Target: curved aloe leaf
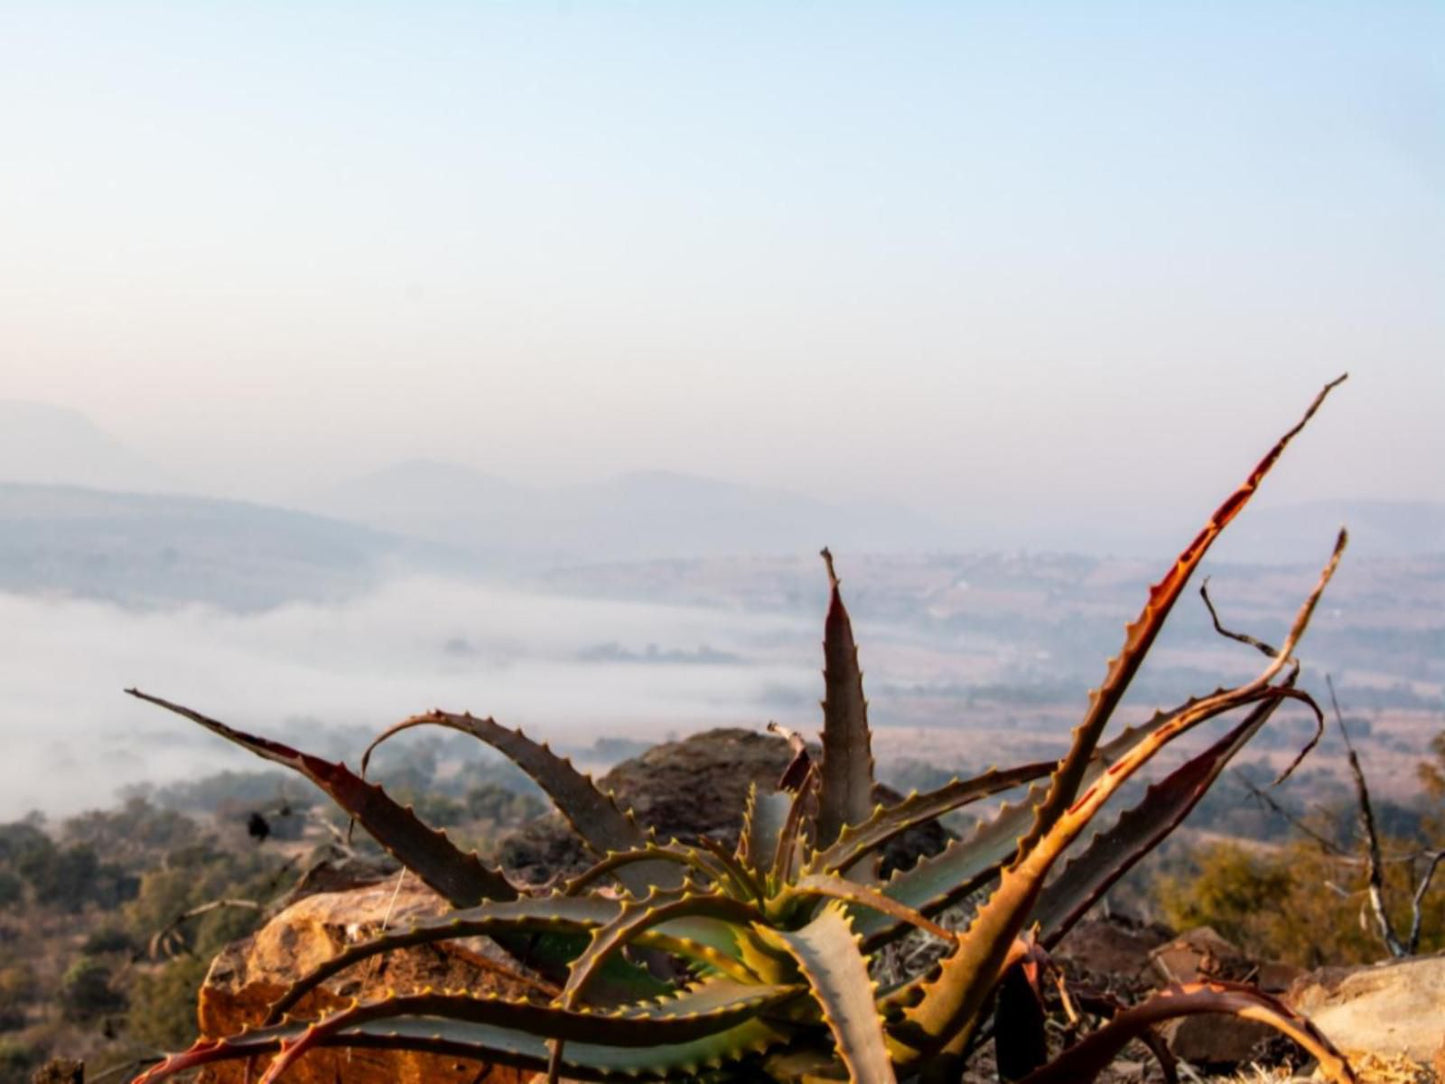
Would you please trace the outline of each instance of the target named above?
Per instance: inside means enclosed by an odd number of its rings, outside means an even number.
[[[466,733],[499,750],[529,775],[548,795],[579,836],[599,855],[639,849],[648,842],[649,833],[639,826],[631,813],[620,809],[610,795],[599,790],[590,778],[578,771],[567,758],[557,756],[545,743],[536,743],[520,731],[503,726],[489,718],[437,711],[409,718],[388,728],[369,744],[360,764],[363,775],[376,748],[394,735],[419,726],[439,726]],[[662,862],[632,866],[618,872],[618,876],[633,894],[644,895],[651,887],[674,888],[683,881],[676,867]]]
[[[274,1024],[306,994],[325,981],[367,959],[399,949],[474,936],[489,936],[504,942],[506,935],[567,933],[586,937],[592,930],[614,921],[622,909],[620,901],[599,896],[573,897],[550,895],[489,903],[431,918],[420,919],[407,926],[350,946],[301,977],[270,1008],[266,1023]]]
[[[1141,1036],[1153,1025],[1183,1016],[1205,1013],[1223,1013],[1267,1024],[1297,1043],[1319,1062],[1319,1071],[1336,1084],[1356,1084],[1357,1079],[1346,1059],[1315,1026],[1279,1001],[1251,987],[1219,982],[1209,982],[1169,988],[1137,1006],[1119,1013],[1113,1020],[1065,1051],[1051,1063],[1025,1077],[1022,1084],[1078,1084],[1094,1080],[1130,1041]]]
[[[1280,704],[1279,700],[1268,700],[1256,706],[1243,721],[1212,746],[1148,788],[1142,801],[1122,814],[1113,827],[1094,836],[1084,851],[1067,862],[1059,874],[1044,888],[1029,922],[1039,926],[1039,941],[1047,948],[1052,948],[1085,913],[1116,882],[1170,834],[1196,806],[1234,755],[1259,731]]]
[[[1041,887],[1055,861],[1082,832],[1107,799],[1170,741],[1207,719],[1249,704],[1281,699],[1306,701],[1318,714],[1318,708],[1308,696],[1289,686],[1270,685],[1289,659],[1343,553],[1348,538],[1343,530],[1317,585],[1301,607],[1280,654],[1251,683],[1202,700],[1151,735],[1105,773],[1066,811],[1051,830],[1018,862],[1003,871],[999,885],[960,938],[958,950],[941,960],[936,974],[920,985],[921,999],[905,1010],[906,1024],[902,1030],[912,1039],[921,1033],[928,1037],[922,1057],[976,1023],[978,1014],[1001,972],[1008,950],[1037,901]]]
[[[623,877],[628,868],[643,864],[671,864],[684,867],[702,875],[715,884],[725,883],[733,878],[732,870],[714,854],[707,850],[673,842],[669,844],[647,843],[635,849],[611,853],[566,883],[563,890],[566,895],[575,896],[599,880],[609,876]]]
[[[890,1084],[896,1080],[866,963],[840,905],[829,904],[811,923],[796,931],[760,929],[760,937],[794,956],[833,1036],[837,1052],[852,1081],[873,1084]]]
[[[887,915],[896,920],[910,924],[948,942],[952,941],[955,935],[916,910],[899,903],[873,888],[834,875],[810,874],[801,877],[789,885],[780,898],[780,906],[785,908],[796,898],[825,897]]]
[[[283,1045],[260,1084],[274,1084],[296,1060],[328,1039],[356,1027],[402,1019],[460,1021],[513,1029],[543,1038],[624,1048],[684,1043],[708,1037],[756,1017],[764,1009],[802,993],[802,986],[774,986],[723,979],[709,981],[658,1001],[607,1012],[577,1011],[525,1001],[467,994],[427,993],[392,997],[342,1010],[310,1027],[293,1042]]]
[[[740,891],[741,896],[761,900],[766,896],[765,888],[757,876],[738,858],[735,848],[729,848],[720,842],[708,836],[700,836],[697,842],[697,846],[713,855],[727,870],[731,879]]]
[[[1214,542],[1248,502],[1295,436],[1303,429],[1333,389],[1345,380],[1347,373],[1324,386],[1296,425],[1283,435],[1258,463],[1242,484],[1223,502],[1161,580],[1151,588],[1147,602],[1138,617],[1126,627],[1126,638],[1120,653],[1111,660],[1102,685],[1091,692],[1088,711],[1073,732],[1071,748],[1054,775],[1049,793],[1040,807],[1032,829],[1019,843],[1016,860],[1021,860],[1072,805],[1082,783],[1086,767],[1104,729],[1188,581]]]
[[[845,827],[832,845],[816,853],[807,864],[808,871],[834,873],[846,869],[861,858],[910,830],[969,804],[1049,775],[1057,765],[1055,760],[1024,765],[1006,770],[992,769],[982,775],[965,780],[955,780],[930,792],[913,793],[891,806],[878,806],[866,821],[858,825]]]
[[[476,854],[459,850],[444,833],[428,827],[407,808],[398,804],[380,787],[351,772],[344,764],[334,763],[294,749],[282,743],[244,733],[193,710],[131,688],[127,694],[169,710],[266,759],[300,773],[329,795],[340,807],[361,824],[390,854],[456,907],[469,907],[485,900],[509,900],[517,897],[517,890],[500,871],[487,867]]]
[[[430,1053],[531,1070],[544,1069],[549,1059],[544,1037],[517,1027],[432,1016],[416,1016],[357,1023],[316,1037],[310,1045],[321,1047],[390,1050]],[[691,1040],[639,1046],[580,1042],[569,1044],[561,1064],[569,1078],[598,1081],[675,1079],[764,1051],[782,1041],[783,1034],[755,1017],[756,1009],[749,1009],[743,1022]],[[285,1044],[299,1042],[308,1030],[292,1026],[250,1031],[226,1040],[203,1040],[184,1053],[172,1055],[136,1079],[135,1084],[151,1084],[201,1066],[275,1053]],[[654,1022],[642,1021],[620,1026],[648,1030]]]
[[[766,916],[750,903],[724,896],[704,893],[664,896],[656,893],[640,900],[625,900],[616,918],[605,926],[595,929],[586,948],[572,964],[567,982],[560,997],[560,1003],[565,1007],[575,1006],[601,965],[621,947],[637,940],[650,929],[681,919],[705,918],[746,925],[766,922]]]
[[[826,697],[824,701],[820,803],[817,825],[817,846],[831,845],[845,825],[865,822],[872,811],[874,768],[867,717],[867,707],[850,619],[842,600],[830,552],[822,550],[830,583],[830,602],[825,621],[824,652]]]

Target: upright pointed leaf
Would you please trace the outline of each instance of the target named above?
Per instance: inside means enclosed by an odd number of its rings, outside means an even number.
[[[753,783],[750,788],[739,841],[739,859],[761,877],[771,873],[778,855],[780,841],[794,804],[794,795],[787,792],[774,791],[764,792]]]
[[[822,551],[830,582],[830,603],[825,622],[825,689],[820,802],[816,846],[831,845],[845,825],[863,823],[871,815],[874,766],[862,679],[850,619],[842,600],[830,552]]]
[[[396,803],[383,789],[351,772],[344,764],[334,763],[294,749],[282,743],[250,735],[190,709],[130,688],[128,694],[183,716],[226,739],[266,759],[296,771],[312,781],[367,830],[390,854],[456,907],[468,907],[486,900],[507,900],[517,897],[517,890],[500,871],[486,867],[476,854],[459,850],[444,834],[425,825],[407,808]]]
[[[1086,767],[1103,731],[1184,588],[1213,543],[1248,502],[1291,441],[1315,414],[1331,390],[1347,378],[1342,376],[1324,386],[1298,423],[1280,438],[1233,493],[1217,509],[1165,576],[1151,588],[1146,604],[1135,621],[1126,626],[1126,638],[1120,653],[1111,660],[1102,685],[1090,693],[1089,707],[1083,719],[1073,732],[1071,747],[1054,776],[1048,794],[1028,835],[1021,839],[1017,853],[1020,860],[1075,801]]]

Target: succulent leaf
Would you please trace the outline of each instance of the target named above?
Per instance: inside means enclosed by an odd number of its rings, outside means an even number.
[[[801,877],[789,885],[780,897],[780,905],[784,910],[795,898],[824,897],[887,915],[896,920],[910,924],[948,942],[953,942],[954,934],[919,912],[890,898],[872,887],[856,883],[834,875],[810,874]]]
[[[625,945],[636,941],[649,930],[679,919],[710,918],[743,925],[766,922],[766,916],[751,904],[725,896],[700,892],[689,892],[679,896],[652,895],[642,900],[626,900],[614,921],[593,931],[591,941],[572,964],[568,979],[559,1000],[564,1007],[575,1006],[600,967],[612,954]]]
[[[750,789],[739,842],[739,859],[757,874],[764,877],[770,875],[779,854],[779,843],[794,803],[794,797],[791,793],[776,791],[764,792],[754,784]]]
[[[809,991],[822,1010],[823,1018],[832,1033],[838,1054],[852,1081],[861,1084],[888,1084],[896,1080],[866,963],[840,906],[830,904],[810,923],[799,930],[763,929],[759,935],[791,953],[808,982]]]
[[[1279,700],[1266,700],[1255,707],[1245,719],[1212,746],[1148,788],[1140,803],[1123,813],[1113,827],[1094,836],[1085,850],[1065,864],[1059,875],[1044,887],[1029,923],[1040,927],[1039,940],[1046,948],[1054,946],[1092,906],[1116,882],[1172,832],[1202,798],[1234,755],[1259,731],[1280,704]]]
[[[843,603],[830,552],[823,550],[830,583],[830,602],[824,626],[825,688],[821,775],[816,844],[823,847],[833,843],[845,825],[863,823],[873,810],[874,766],[862,679],[849,615]]]
[[[801,994],[802,986],[774,986],[721,979],[704,982],[664,999],[609,1011],[580,1011],[487,995],[432,993],[390,997],[339,1011],[307,1029],[297,1040],[284,1045],[260,1084],[274,1084],[295,1060],[326,1039],[360,1026],[401,1019],[457,1021],[490,1025],[539,1036],[601,1046],[636,1047],[683,1043],[714,1035],[758,1016],[763,1009]]]
[[[716,884],[725,884],[734,878],[729,866],[708,850],[674,842],[667,844],[650,842],[633,849],[611,853],[571,880],[564,887],[564,894],[575,896],[603,878],[614,875],[621,879],[628,868],[643,864],[671,864],[684,867]]]
[[[1016,855],[1018,839],[1025,834],[1033,820],[1035,807],[1043,800],[1048,784],[1036,782],[1017,802],[1004,804],[989,821],[980,824],[968,838],[951,841],[941,853],[923,858],[908,870],[898,872],[881,888],[886,895],[930,915],[963,899],[997,877],[1005,863]],[[1192,697],[1173,709],[1157,712],[1148,722],[1127,728],[1096,749],[1083,778],[1083,785],[1091,786],[1108,766],[1115,764],[1138,745],[1206,698]],[[861,915],[856,924],[870,947],[896,934],[901,928],[878,914]],[[1212,694],[1216,696],[1227,691],[1221,687]]]
[[[599,855],[639,849],[648,842],[649,833],[640,827],[630,812],[622,812],[610,795],[599,790],[590,778],[578,771],[567,758],[557,756],[545,743],[536,743],[520,731],[500,725],[491,719],[438,711],[408,718],[382,732],[368,747],[360,763],[363,775],[376,748],[393,736],[411,728],[432,725],[456,730],[471,735],[501,752],[529,775],[548,795],[577,834]],[[643,895],[652,887],[674,888],[683,881],[678,869],[668,863],[662,862],[636,865],[618,871],[618,876],[634,894]]]
[[[615,919],[622,908],[620,901],[600,896],[574,897],[551,895],[485,903],[476,907],[414,921],[410,925],[352,945],[298,979],[271,1007],[266,1023],[274,1024],[311,989],[365,960],[403,948],[481,935],[489,936],[505,944],[508,935],[572,933],[583,936]]]
[[[568,1045],[561,1064],[569,1078],[594,1081],[661,1081],[694,1075],[707,1068],[735,1062],[779,1044],[784,1035],[754,1016],[739,1024],[692,1040],[639,1046],[577,1042]],[[543,1070],[548,1062],[548,1050],[542,1037],[519,1028],[438,1017],[403,1017],[349,1026],[332,1034],[319,1034],[313,1042],[317,1047],[412,1051],[430,1053],[531,1070]],[[301,1040],[307,1030],[288,1027],[249,1031],[225,1040],[203,1040],[185,1052],[169,1057],[136,1079],[135,1084],[154,1084],[183,1072],[217,1062],[252,1058],[276,1052],[285,1043]]]
[[[979,776],[965,780],[955,780],[935,790],[921,794],[915,792],[892,806],[878,807],[866,821],[856,826],[846,826],[832,845],[816,853],[806,866],[809,871],[834,873],[846,869],[863,857],[910,830],[969,804],[1049,775],[1055,769],[1056,761],[1028,764],[1005,770],[993,769]]]
[[[362,824],[378,843],[423,881],[457,907],[468,907],[486,900],[506,900],[516,898],[517,890],[500,871],[486,866],[476,854],[462,851],[443,833],[424,824],[411,811],[392,800],[382,788],[351,772],[344,764],[330,762],[269,739],[254,736],[175,703],[129,688],[126,693],[175,713],[264,758],[302,774],[331,797],[347,813]]]
[[[1151,735],[1096,780],[1023,859],[1003,871],[999,884],[960,939],[957,951],[940,961],[937,975],[922,984],[922,997],[905,1011],[910,1035],[921,1031],[939,1044],[976,1025],[978,1014],[1004,966],[1006,954],[1037,901],[1040,889],[1055,861],[1082,832],[1107,799],[1169,742],[1205,720],[1247,705],[1278,699],[1298,699],[1315,707],[1312,700],[1289,685],[1276,686],[1269,684],[1288,661],[1343,553],[1348,536],[1342,531],[1319,581],[1301,607],[1280,654],[1250,683],[1198,701]]]
[[[1135,621],[1126,626],[1126,638],[1120,653],[1111,660],[1100,688],[1091,691],[1088,710],[1072,736],[1071,747],[1052,778],[1050,790],[1029,833],[1020,841],[1016,859],[1020,861],[1072,804],[1081,785],[1084,773],[1103,731],[1173,607],[1197,567],[1218,537],[1248,502],[1291,441],[1306,426],[1332,390],[1347,378],[1343,375],[1322,388],[1299,421],[1275,443],[1240,486],[1227,497],[1161,580],[1151,588],[1147,602]]]

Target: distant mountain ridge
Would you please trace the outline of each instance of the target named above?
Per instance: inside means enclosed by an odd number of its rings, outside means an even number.
[[[397,562],[445,569],[448,556],[438,548],[310,514],[241,502],[182,496],[119,493],[75,487],[0,483],[0,591],[59,594],[104,599],[138,607],[202,602],[237,611],[259,610],[297,600],[331,601],[377,585]]]
[[[173,492],[186,488],[179,478],[163,470],[102,429],[80,411],[43,403],[0,399],[0,482],[40,485],[69,485],[127,492]]]
[[[884,504],[832,504],[783,491],[664,471],[631,472],[601,482],[549,488],[523,487],[459,465],[419,460],[398,464],[303,497],[296,505],[336,518],[474,550],[531,555],[538,563],[585,560],[633,560],[814,549],[826,544],[858,551],[933,549],[958,544],[950,531],[907,508]]]
[[[405,461],[300,497],[288,508],[175,494],[181,483],[73,410],[31,403],[0,402],[0,591],[69,593],[147,606],[201,601],[233,609],[262,608],[297,599],[332,599],[362,591],[399,571],[515,579],[571,567],[727,556],[814,553],[823,543],[853,555],[995,550],[1155,557],[1178,549],[1194,524],[1172,533],[1151,521],[1104,515],[1070,530],[941,525],[910,509],[885,504],[831,503],[788,492],[659,470],[629,473],[599,482],[546,488],[518,484],[459,464],[420,460]],[[1313,564],[1343,523],[1352,531],[1351,560],[1388,559],[1445,553],[1445,503],[1367,500],[1270,503],[1268,496],[1219,542],[1215,561],[1270,565]]]

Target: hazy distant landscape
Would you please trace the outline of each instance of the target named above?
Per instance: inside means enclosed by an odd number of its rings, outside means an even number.
[[[916,731],[895,749],[904,758],[920,737],[959,766],[1005,755],[1047,755],[1058,745],[1130,618],[1182,539],[1148,559],[1018,548],[969,550],[920,515],[819,503],[777,492],[667,474],[629,476],[608,484],[540,492],[441,464],[409,463],[330,490],[302,509],[145,491],[156,475],[122,445],[75,414],[0,406],[13,445],[26,423],[48,458],[11,455],[0,483],[0,648],[5,654],[1,817],[105,802],[119,784],[170,781],[196,768],[249,767],[245,755],[119,694],[132,684],[259,730],[307,723],[364,734],[433,705],[484,712],[584,752],[601,736],[650,741],[716,724],[816,726],[818,649],[826,586],[816,547],[835,548],[858,626],[876,725]],[[1226,622],[1266,638],[1279,636],[1343,518],[1357,537],[1306,645],[1307,684],[1332,671],[1352,709],[1374,718],[1370,748],[1382,768],[1418,755],[1445,715],[1445,547],[1441,506],[1360,503],[1266,508],[1244,519],[1207,572]],[[1250,671],[1251,654],[1215,635],[1200,602],[1186,601],[1135,686],[1133,711],[1144,712]]]

